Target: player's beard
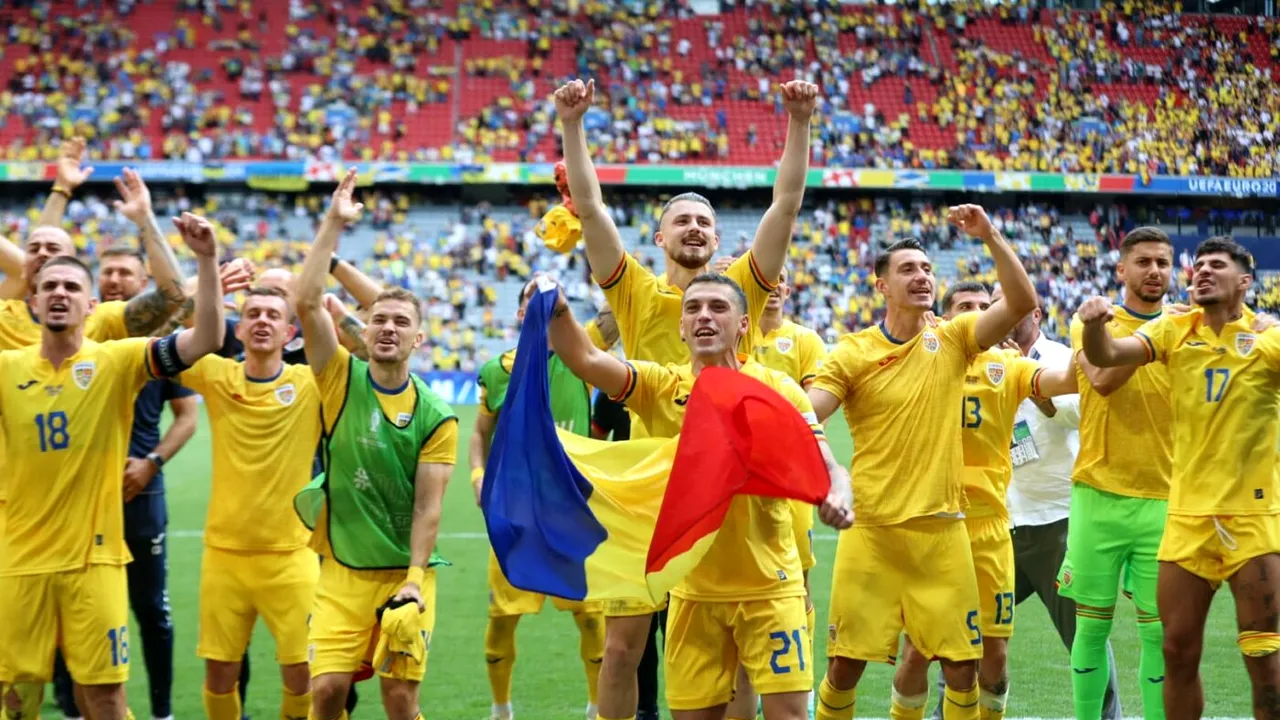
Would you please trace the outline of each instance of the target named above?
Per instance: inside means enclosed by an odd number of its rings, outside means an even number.
[[[56,333],[63,332],[69,329],[70,325],[64,321],[56,321],[43,324],[47,329]]]
[[[667,254],[671,260],[685,269],[697,271],[706,267],[711,259],[712,253],[709,245],[701,249],[680,245],[676,252]]]

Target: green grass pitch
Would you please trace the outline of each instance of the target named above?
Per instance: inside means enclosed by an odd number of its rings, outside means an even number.
[[[481,513],[475,505],[465,459],[475,408],[460,407],[459,463],[447,493],[439,549],[455,565],[440,571],[437,620],[428,671],[421,695],[425,718],[447,720],[482,720],[488,717],[490,702],[482,644],[487,605],[486,572],[487,545]],[[203,418],[198,433],[168,467],[170,591],[176,631],[174,715],[181,720],[200,717],[203,664],[195,655],[202,529],[209,493],[211,436]],[[574,624],[548,605],[541,615],[525,618],[520,625],[513,700],[517,717],[527,720],[581,719],[586,693]],[[1008,717],[1064,718],[1072,716],[1069,659],[1039,602],[1033,599],[1019,607],[1010,653],[1011,689]],[[1235,641],[1234,612],[1229,590],[1218,595],[1207,633],[1203,667],[1208,716],[1237,718],[1251,716],[1249,686]],[[272,720],[279,715],[280,684],[271,638],[260,622],[252,644],[253,675],[247,709],[256,720]],[[1139,646],[1131,606],[1121,599],[1113,634],[1125,716],[1141,716],[1137,667]],[[891,668],[873,665],[861,683],[858,716],[887,718]],[[825,627],[835,533],[819,526],[817,544],[819,563],[812,576],[820,629]],[[142,720],[150,716],[140,644],[136,639],[128,692],[133,712]],[[376,681],[362,683],[358,718],[382,717]],[[837,456],[846,463],[851,444],[842,419],[836,418],[828,432]],[[824,632],[817,632],[817,678],[821,678],[825,653]],[[45,717],[58,717],[57,709],[46,699]]]

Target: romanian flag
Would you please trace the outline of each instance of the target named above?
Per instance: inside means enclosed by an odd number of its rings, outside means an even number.
[[[558,430],[553,423],[549,398],[547,325],[558,293],[544,289],[529,301],[507,393],[486,470],[481,502],[490,541],[505,577],[516,588],[574,600],[645,599],[657,602],[693,569],[711,545],[736,494],[757,495],[821,503],[829,490],[829,476],[812,430],[795,408],[769,387],[732,369],[712,368],[701,371],[687,405],[683,436],[672,439],[649,438],[623,442],[598,441]]]

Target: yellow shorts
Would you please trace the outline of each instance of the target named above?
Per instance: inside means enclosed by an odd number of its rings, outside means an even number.
[[[239,662],[248,646],[257,618],[261,616],[276,643],[276,660],[282,665],[293,665],[306,662],[308,657],[308,619],[312,608],[319,571],[319,557],[308,548],[282,552],[254,552],[229,550],[205,546],[202,558],[197,656],[204,659],[225,662]]]
[[[792,520],[795,542],[801,561],[802,569],[807,572],[817,565],[813,545],[814,514],[815,510],[814,506],[802,501],[792,500]]]
[[[1158,561],[1174,563],[1217,587],[1232,577],[1251,559],[1273,553],[1280,553],[1280,516],[1272,515],[1237,516],[1189,516],[1170,513],[1167,517],[1164,534],[1157,555]]]
[[[518,589],[511,585],[504,576],[495,556],[491,549],[488,566],[489,604],[489,617],[528,615],[539,614],[549,596]],[[597,602],[588,603],[555,597],[549,597],[556,610],[576,613],[600,613],[602,604]]]
[[[651,615],[667,607],[666,601],[655,604],[647,600],[627,599],[623,600],[609,600],[602,602],[604,617],[635,617]]]
[[[744,668],[756,692],[761,695],[810,691],[813,687],[812,651],[807,642],[808,632],[804,596],[740,602],[695,601],[672,596],[668,618],[664,666],[667,702],[671,710],[696,710],[729,703],[734,690],[738,665]]]
[[[930,517],[913,519],[893,526],[863,527],[856,525],[840,534],[834,566],[830,607],[828,656],[894,664],[902,630],[925,656],[957,661],[979,659],[982,653],[977,584],[971,549],[963,520]]]
[[[52,678],[55,650],[60,647],[72,679],[79,684],[116,684],[128,681],[131,650],[129,627],[127,576],[125,567],[113,565],[88,565],[84,569],[55,573],[0,578],[4,591],[0,596],[0,664],[13,682],[49,682]]]
[[[346,567],[331,557],[326,557],[322,563],[312,613],[309,637],[309,653],[310,671],[312,678],[327,673],[352,673],[371,662],[380,631],[376,611],[404,586],[407,570],[357,570]],[[436,614],[436,572],[428,568],[422,581],[421,592],[426,608],[422,618],[423,628],[426,632],[428,651]],[[402,663],[397,663],[391,672],[377,672],[383,677],[420,682],[425,675],[426,659],[421,665],[413,672],[405,672]]]
[[[1005,638],[1012,637],[1014,625],[1015,575],[1013,546],[1008,520],[997,517],[966,519],[965,523],[969,538],[976,575],[980,610],[979,626],[984,636]]]

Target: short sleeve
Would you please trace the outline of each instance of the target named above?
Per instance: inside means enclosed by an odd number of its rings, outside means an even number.
[[[345,400],[351,363],[351,353],[340,344],[324,368],[318,372],[313,368],[321,400],[326,429],[331,429],[331,424],[335,422]]]
[[[769,294],[776,288],[776,282],[769,282],[762,276],[758,267],[755,262],[754,253],[748,252],[734,261],[726,270],[725,275],[740,285],[747,297],[749,314],[753,324],[757,323],[767,303]]]
[[[1038,379],[1043,368],[1036,362],[1028,358],[1020,356],[1015,357],[1011,355],[1009,362],[1010,378],[1015,384],[1017,399],[1020,402],[1030,397],[1040,398]]]
[[[1135,331],[1135,336],[1144,343],[1147,351],[1146,363],[1155,362],[1167,362],[1168,354],[1173,335],[1172,316],[1163,315],[1147,322]]]
[[[121,385],[131,393],[135,394],[146,382],[161,377],[154,366],[151,349],[154,340],[147,338],[128,338],[123,340],[109,342],[103,345],[111,359],[112,366],[118,369]]]
[[[620,329],[640,326],[649,305],[649,301],[657,290],[657,279],[629,253],[624,253],[623,259],[608,277],[600,281],[600,286],[607,301],[614,312]]]
[[[841,343],[827,356],[810,387],[830,393],[843,403],[850,397],[861,361],[856,344],[847,341]]]
[[[813,382],[821,368],[827,353],[826,348],[821,339],[817,334],[811,331],[805,331],[798,334],[799,346],[798,351],[800,382],[802,388],[807,387]]]
[[[1272,328],[1267,330],[1257,337],[1257,342],[1258,350],[1262,355],[1268,367],[1274,371],[1280,371],[1280,329],[1276,328]]]
[[[804,390],[790,378],[783,376],[775,387],[778,391],[789,403],[793,405],[816,435],[823,436],[823,426],[818,420],[812,404]]]
[[[965,355],[971,357],[983,350],[979,346],[976,334],[976,324],[981,314],[977,312],[962,313],[951,320],[940,323],[938,327],[938,333],[945,343],[952,344],[962,349]]]
[[[125,318],[126,303],[122,301],[109,301],[100,303],[93,309],[86,322],[86,337],[97,342],[104,342],[129,338],[129,333],[126,327]]]
[[[458,441],[458,420],[454,417],[448,417],[440,424],[424,444],[418,458],[419,464],[444,464],[451,465],[456,464]]]
[[[1070,325],[1069,333],[1070,347],[1074,353],[1083,350],[1083,324],[1077,315],[1073,315]]]
[[[626,362],[628,370],[628,382],[622,393],[609,398],[624,405],[640,417],[650,417],[655,401],[660,396],[663,389],[670,383],[671,373],[663,366],[656,363],[642,361]]]
[[[602,351],[609,351],[611,346],[605,339],[599,328],[595,319],[591,319],[584,327],[585,331],[593,346]]]

